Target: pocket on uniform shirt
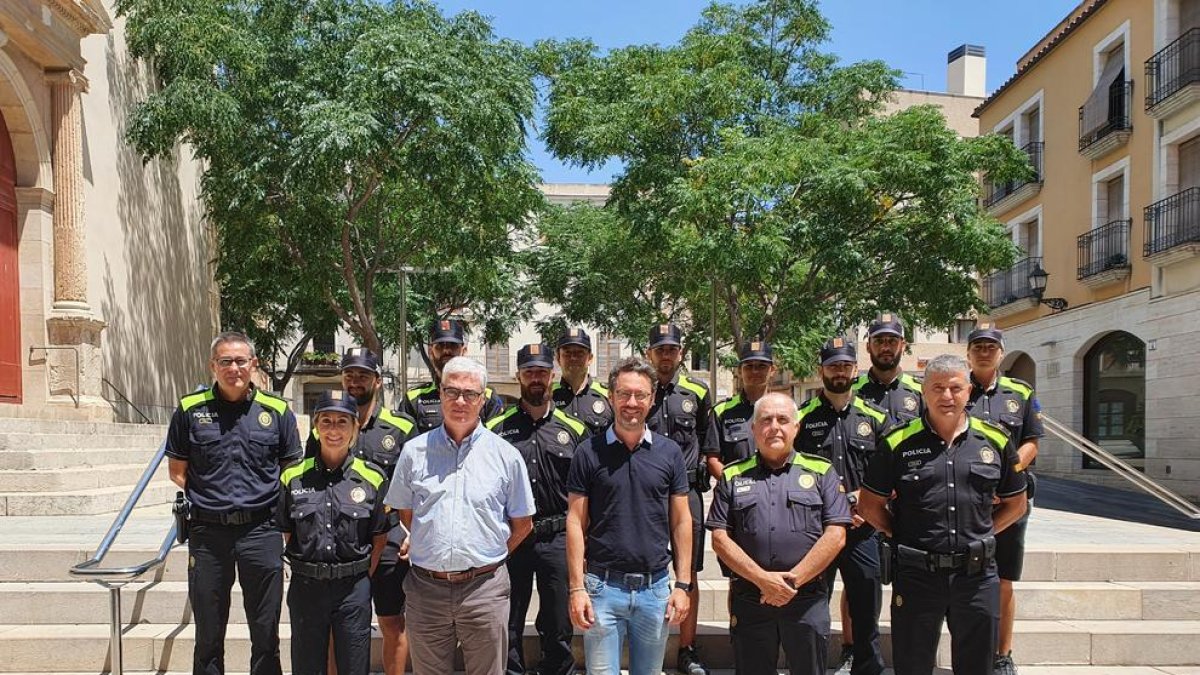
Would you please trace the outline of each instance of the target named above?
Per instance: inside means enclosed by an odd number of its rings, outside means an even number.
[[[369,522],[373,510],[365,505],[353,504],[340,506],[339,513],[338,531],[339,537],[358,543],[365,543],[359,537],[370,537]]]
[[[743,496],[735,496],[731,508],[733,524],[735,529],[749,534],[757,533],[758,523],[758,505],[759,499],[757,495],[750,494]]]
[[[792,528],[793,532],[820,532],[824,529],[821,520],[822,501],[818,490],[797,490],[789,491],[787,495],[788,506],[791,517]]]
[[[994,464],[977,462],[970,465],[970,478],[971,486],[976,493],[977,500],[980,505],[988,506],[992,504],[1001,473],[1000,467]]]

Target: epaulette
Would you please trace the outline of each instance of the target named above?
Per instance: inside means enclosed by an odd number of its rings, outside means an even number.
[[[411,432],[415,425],[415,422],[405,414],[382,408],[377,418],[399,429],[406,434]]]
[[[1022,380],[1005,376],[1001,376],[998,381],[998,385],[1009,388],[1020,395],[1024,399],[1029,399],[1033,393],[1033,389],[1030,384]]]
[[[819,396],[813,396],[802,404],[797,410],[796,417],[797,422],[801,422],[808,414],[815,410],[822,404]]]
[[[923,418],[917,417],[902,423],[894,427],[885,434],[882,440],[887,443],[889,449],[894,451],[899,444],[908,438],[919,433],[925,429]]]
[[[1010,437],[1005,429],[1001,426],[992,422],[972,417],[970,419],[970,427],[984,435],[998,449],[1002,450],[1008,445]]]
[[[609,390],[606,386],[595,380],[591,381],[590,389],[595,391],[602,396],[607,397],[609,394]]]
[[[180,399],[180,407],[185,412],[191,409],[214,399],[215,395],[211,388],[207,388],[185,396]]]
[[[862,374],[852,383],[851,388],[853,391],[857,391],[864,387],[869,381],[868,374]]]
[[[801,452],[796,452],[793,458],[792,464],[801,466],[810,471],[819,475],[823,475],[828,472],[832,465],[830,461],[820,456]]]
[[[740,394],[723,400],[714,407],[714,415],[719,418],[728,410],[736,406],[742,402]]]
[[[553,416],[573,430],[578,436],[582,437],[586,432],[587,426],[580,420],[558,408],[554,408]]]
[[[499,414],[485,422],[485,426],[488,430],[492,430],[502,422],[515,414],[519,409],[519,404],[514,404],[505,409]]]
[[[422,386],[409,389],[406,393],[406,399],[412,401],[424,394],[432,392],[437,389],[437,384],[432,382],[427,385]]]
[[[723,478],[727,480],[731,479],[757,466],[758,466],[758,455],[755,454],[747,458],[738,461],[726,466],[723,473]]]
[[[354,457],[351,462],[351,469],[357,473],[370,483],[377,490],[386,480],[386,474],[383,469],[368,461],[358,457]]]
[[[907,373],[903,373],[899,376],[902,383],[918,391],[922,388],[923,384],[921,380]]]
[[[315,468],[316,464],[316,457],[311,457],[298,462],[294,463],[283,469],[280,478],[282,485],[286,486],[293,480]]]
[[[708,395],[708,385],[702,381],[690,379],[687,375],[679,374],[678,384],[696,395],[702,400]]]
[[[282,416],[287,411],[287,402],[283,399],[265,392],[260,389],[255,389],[254,401],[265,407],[270,409]]]
[[[886,413],[877,407],[855,395],[853,401],[853,405],[860,410],[877,421],[878,423],[882,424],[886,422],[887,417]]]

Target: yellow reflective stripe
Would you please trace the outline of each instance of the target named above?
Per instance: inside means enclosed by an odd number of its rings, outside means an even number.
[[[693,382],[685,375],[681,374],[678,380],[678,384],[688,390],[695,394],[702,400],[707,396],[708,390],[705,386],[697,382]]]
[[[922,389],[922,382],[916,378],[906,373],[901,373],[900,378],[901,382],[909,387],[918,391]]]
[[[419,387],[408,390],[406,394],[407,399],[411,401],[424,394],[435,391],[437,387],[435,383],[431,383],[428,385],[423,387]]]
[[[819,397],[815,396],[810,399],[797,411],[796,418],[797,422],[801,422],[807,415],[818,408],[821,402]]]
[[[211,389],[206,390],[183,397],[180,402],[181,409],[185,412],[197,406],[214,399],[215,395]]]
[[[810,471],[819,475],[823,475],[828,472],[831,466],[831,462],[822,457],[805,453],[797,452],[793,458],[793,464],[801,466]]]
[[[609,391],[607,387],[597,381],[593,380],[590,386],[590,388],[598,393],[603,396],[608,397]]]
[[[387,478],[384,475],[369,465],[361,458],[355,457],[352,461],[351,468],[366,480],[377,490]]]
[[[513,405],[504,410],[498,415],[492,418],[485,423],[485,425],[488,430],[492,430],[502,422],[515,414],[519,410],[518,405]]]
[[[278,414],[283,415],[287,409],[287,404],[284,400],[266,393],[257,389],[255,391],[255,401],[261,405],[272,410]]]
[[[742,402],[740,395],[735,395],[735,396],[722,402],[715,407],[714,412],[715,416],[720,417],[728,410],[736,406]]]
[[[746,459],[742,460],[726,467],[723,473],[723,477],[727,480],[731,479],[757,466],[758,464],[758,455],[756,454]]]
[[[867,374],[864,374],[859,376],[851,386],[853,391],[857,391],[864,387],[868,380]]]
[[[999,379],[999,385],[1011,389],[1018,394],[1024,399],[1029,399],[1034,391],[1029,387],[1009,377],[1001,376]]]
[[[316,457],[306,459],[297,464],[294,464],[284,469],[281,475],[281,483],[285,486],[308,471],[314,468],[316,463]]]
[[[908,438],[917,434],[925,428],[921,418],[915,418],[907,423],[894,429],[883,438],[886,443],[893,452],[899,444]]]
[[[970,417],[970,426],[981,433],[994,445],[999,449],[1004,449],[1007,445],[1009,441],[1009,435],[999,427],[974,417]]]
[[[581,436],[586,432],[586,427],[584,423],[561,410],[562,409],[555,408],[553,414],[555,418],[560,420],[579,435]]]
[[[398,428],[405,433],[409,433],[413,428],[414,424],[406,418],[398,416],[385,408],[381,410],[378,418]]]
[[[861,399],[856,396],[853,401],[854,406],[866,414],[874,419],[879,423],[884,423],[886,419],[886,414],[874,409]]]

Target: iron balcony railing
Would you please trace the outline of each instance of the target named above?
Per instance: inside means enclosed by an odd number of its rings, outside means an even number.
[[[984,277],[982,284],[982,297],[989,307],[996,308],[1012,303],[1025,298],[1036,297],[1029,277],[1032,272],[1041,266],[1042,257],[1028,257],[1019,261],[1010,268],[996,272]]]
[[[984,207],[988,208],[1027,185],[1042,182],[1042,159],[1044,142],[1030,142],[1021,148],[1028,158],[1034,174],[1031,178],[1007,181],[1002,183],[987,182],[987,193],[984,199]]]
[[[1149,256],[1166,251],[1181,245],[1191,243],[1200,243],[1200,188],[1193,187],[1183,191],[1148,206],[1144,209],[1145,232],[1144,255]]]
[[[1081,152],[1101,140],[1118,131],[1128,131],[1132,129],[1131,106],[1133,81],[1117,81],[1110,87],[1107,116],[1101,125],[1090,129],[1086,127],[1084,109],[1083,105],[1079,109],[1079,151]]]
[[[1145,68],[1147,87],[1145,106],[1146,110],[1150,110],[1170,97],[1177,92],[1191,84],[1200,83],[1200,28],[1193,28],[1155,54],[1146,61]]]
[[[1078,256],[1077,279],[1081,280],[1109,270],[1126,268],[1130,267],[1129,247],[1131,220],[1117,220],[1098,227],[1082,235],[1077,238]]]

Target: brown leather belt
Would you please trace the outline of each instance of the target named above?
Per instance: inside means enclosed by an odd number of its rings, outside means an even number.
[[[492,572],[506,563],[503,560],[498,562],[483,566],[460,571],[445,572],[432,570],[413,565],[411,569],[425,576],[435,579],[447,581],[451,583],[463,583]]]

